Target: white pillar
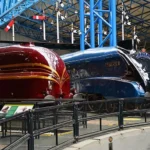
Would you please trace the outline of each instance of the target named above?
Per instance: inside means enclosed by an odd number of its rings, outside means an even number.
[[[58,2],[56,2],[56,8],[57,12],[56,13],[56,17],[57,29],[57,43],[60,43],[59,30],[59,15],[58,6]]]
[[[45,21],[43,19],[43,40],[46,40],[46,30],[45,25]]]
[[[86,16],[84,20],[85,26],[85,34],[87,31],[87,20]],[[87,7],[85,5],[85,13],[88,13]],[[85,41],[87,41],[87,34],[85,37]]]
[[[13,23],[12,28],[12,40],[15,41],[15,28]]]
[[[124,4],[122,2],[122,39],[124,42]]]
[[[71,43],[74,44],[74,31],[73,22],[71,25]]]

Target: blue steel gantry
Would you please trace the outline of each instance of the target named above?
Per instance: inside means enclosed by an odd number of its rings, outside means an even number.
[[[9,21],[13,18],[12,17],[14,18],[18,16],[27,9],[31,7],[31,6],[36,4],[39,0],[1,0],[0,3],[0,26]]]
[[[47,41],[50,42],[55,42],[56,40],[56,2],[61,2],[61,0],[0,0],[0,7],[1,5],[0,12],[0,27],[1,29],[5,28],[5,27],[12,18],[15,18],[15,33],[25,36],[38,41],[43,41],[42,32],[41,28],[42,22],[38,20],[33,20],[32,17],[34,15],[41,15],[43,11],[44,10],[45,10],[45,14],[48,19],[46,21]],[[71,29],[71,24],[74,23],[74,28],[76,29],[78,28],[76,24],[77,21],[78,23],[78,14],[79,16],[78,8],[77,6],[78,2],[70,0],[63,0],[63,5],[59,5],[59,10],[61,13],[62,17],[62,19],[60,15],[59,19],[60,25],[60,34],[66,35],[68,36],[61,36],[61,42],[65,43],[69,43],[70,39]]]
[[[115,35],[114,25],[117,21],[117,39],[120,40],[122,35],[121,28],[121,18],[122,12],[121,7],[124,2],[124,7],[126,12],[127,12],[131,22],[130,26],[125,25],[125,39],[131,39],[132,37],[133,26],[136,26],[136,32],[141,41],[145,41],[150,42],[150,5],[149,0],[94,0],[32,0],[0,0],[0,29],[4,29],[10,20],[14,17],[15,19],[15,33],[28,37],[31,40],[43,41],[41,26],[42,26],[42,22],[38,20],[33,20],[32,15],[41,15],[44,9],[45,14],[48,19],[45,21],[46,25],[46,42],[56,43],[57,39],[57,31],[56,24],[57,26],[56,7],[56,2],[60,2],[59,9],[61,16],[59,16],[60,43],[71,43],[71,35],[73,35],[75,41],[72,41],[76,44],[80,44],[80,35],[82,42],[82,50],[85,44],[89,47],[115,45],[115,41],[113,36]],[[116,22],[114,20],[115,15],[112,15],[116,9]]]
[[[107,42],[109,41],[109,45],[112,46],[116,46],[117,42],[116,41],[116,0],[108,0],[108,4],[104,3],[106,4],[104,5],[102,0],[96,0],[98,1],[93,0],[89,0],[87,3],[87,0],[80,0],[80,49],[83,50],[85,49],[85,44],[86,44],[91,48],[95,48],[96,46],[101,47]],[[107,36],[103,37],[103,32],[106,27],[107,32],[108,32]],[[87,21],[84,21],[88,18],[90,19],[89,23],[90,22],[89,26],[87,30],[85,30],[87,27]],[[106,5],[108,6],[107,9],[104,9]],[[89,35],[89,42],[87,36],[87,35]],[[107,13],[107,18],[106,16]]]

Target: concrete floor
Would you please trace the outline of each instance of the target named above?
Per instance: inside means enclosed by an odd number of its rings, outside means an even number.
[[[55,146],[55,137],[53,133],[49,133],[41,135],[39,139],[35,139],[35,150],[46,150],[54,146]],[[84,127],[80,126],[79,130],[80,135],[81,135],[92,132],[97,131],[99,131],[100,127],[99,126],[99,120],[91,120],[93,121],[88,121],[88,125],[87,128],[82,128]],[[115,115],[114,117],[108,117],[103,119],[102,122],[102,129],[107,129],[109,128],[118,126],[118,119]],[[66,132],[60,133],[59,134],[58,138],[59,144],[69,140],[72,139],[73,135],[73,132],[70,127],[70,130]],[[131,117],[126,117],[124,118],[124,122],[125,126],[127,124],[137,123],[140,122],[144,122],[144,118],[142,118],[138,116],[135,116]],[[10,143],[10,137],[6,137],[4,138],[0,138],[0,149],[1,149]],[[27,150],[27,142],[22,144],[21,145],[21,146],[16,149],[18,150]],[[16,136],[14,136],[11,138],[11,142],[12,142],[18,138],[20,138]],[[150,119],[150,118],[148,118],[148,122]],[[9,136],[9,133],[8,134]]]

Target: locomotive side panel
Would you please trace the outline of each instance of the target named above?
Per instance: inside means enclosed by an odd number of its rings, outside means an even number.
[[[75,54],[66,55],[62,56],[62,57],[65,62],[67,66],[68,72],[70,74],[71,80],[71,86],[72,86],[76,89],[77,93],[99,94],[103,96],[108,98],[115,97],[121,98],[128,97],[136,97],[143,96],[144,94],[144,90],[142,86],[140,85],[139,80],[139,76],[140,76],[136,70],[133,65],[130,64],[126,58],[119,53],[118,49],[114,48],[110,48],[109,50],[107,49],[102,49],[88,50],[84,52],[79,52]]]
[[[63,93],[64,98],[68,98],[70,91],[69,76],[66,70],[65,64],[64,63],[58,55],[48,49],[40,47],[32,46],[27,45],[29,46],[14,46],[4,47],[0,48],[0,98],[43,98],[47,95],[51,95],[55,97],[55,98],[59,98]]]

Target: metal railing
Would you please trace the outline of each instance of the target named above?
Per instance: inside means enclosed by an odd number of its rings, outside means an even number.
[[[148,125],[150,124],[147,120],[147,113],[150,109],[149,105],[150,103],[150,98],[127,98],[125,99],[99,100],[93,101],[79,100],[81,101],[75,100],[61,100],[61,103],[58,105],[58,101],[55,102],[57,105],[50,106],[46,107],[36,108],[26,112],[18,114],[14,116],[7,118],[0,119],[0,124],[2,127],[2,137],[6,138],[9,129],[10,144],[3,148],[3,150],[9,150],[15,149],[23,143],[27,142],[26,146],[28,150],[34,150],[34,145],[35,140],[40,140],[40,136],[45,133],[53,131],[55,136],[55,146],[48,148],[51,149],[57,149],[61,148],[65,145],[77,142],[82,139],[87,138],[98,135],[104,134],[104,133],[116,130],[122,130],[125,128],[138,126],[143,125]],[[12,138],[11,123],[15,120],[20,120],[24,122],[22,128],[22,134],[17,140],[13,141],[10,139]],[[73,131],[70,139],[60,144],[59,143],[59,139],[58,134],[60,129],[67,126]],[[124,116],[130,115],[139,114],[144,117],[144,122],[137,123],[125,125],[124,122]],[[103,129],[102,126],[103,119],[107,117],[112,117],[110,116],[114,116],[118,118],[118,125],[114,127]],[[91,132],[85,133],[80,132],[80,127],[83,126],[83,128],[88,130],[88,121],[92,120],[99,120],[99,130]],[[108,107],[108,103],[111,111],[111,106],[116,108],[114,112],[108,113],[105,112],[105,106]],[[127,111],[125,107],[126,104],[138,106],[137,108],[134,107]],[[69,117],[66,119],[64,119],[64,116]],[[48,123],[49,120],[52,123]],[[103,108],[104,112],[101,111]]]

